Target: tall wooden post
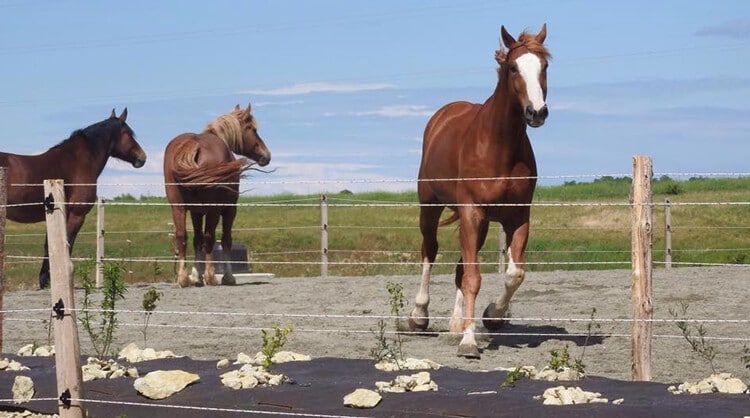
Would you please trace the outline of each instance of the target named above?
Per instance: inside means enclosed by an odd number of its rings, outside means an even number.
[[[104,201],[100,197],[97,202],[97,211],[96,234],[96,288],[103,288],[103,269],[104,247]]]
[[[321,273],[321,277],[326,278],[328,277],[328,211],[327,198],[326,194],[321,194],[320,199],[321,221],[321,265],[320,269]]]
[[[631,346],[631,373],[633,381],[651,381],[651,366],[652,312],[653,314],[651,277],[652,269],[652,197],[651,186],[653,173],[651,158],[644,156],[634,156],[633,161],[633,180],[631,193],[632,199],[632,226],[631,244],[632,274],[632,314],[633,318]]]
[[[80,348],[76,322],[73,286],[73,267],[70,257],[66,229],[66,211],[63,180],[44,180],[44,188],[50,271],[50,288],[53,314],[55,353],[55,364],[57,375],[57,386],[59,414],[61,418],[81,418],[85,416],[82,406],[78,400],[83,398],[83,385],[80,358]]]
[[[4,308],[3,299],[5,289],[4,284],[5,238],[5,233],[7,209],[6,207],[7,203],[7,167],[0,167],[0,353],[3,353],[3,331],[4,315],[2,312]]]

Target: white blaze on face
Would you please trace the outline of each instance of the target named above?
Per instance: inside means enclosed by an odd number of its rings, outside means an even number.
[[[527,95],[535,111],[540,110],[545,104],[542,89],[539,80],[542,68],[541,65],[541,60],[535,55],[531,53],[526,53],[519,57],[516,61],[520,75],[522,76],[525,82],[527,90]]]

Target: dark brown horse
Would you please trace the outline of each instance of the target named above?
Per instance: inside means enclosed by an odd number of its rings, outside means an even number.
[[[231,113],[219,117],[207,125],[202,134],[184,133],[172,139],[165,149],[164,172],[166,194],[171,206],[175,232],[174,239],[179,261],[177,283],[182,287],[204,284],[217,285],[212,259],[212,252],[215,242],[215,231],[220,219],[222,220],[222,249],[225,254],[231,254],[232,242],[231,228],[236,214],[236,205],[239,195],[239,182],[241,174],[250,168],[252,163],[244,158],[236,159],[234,153],[250,158],[262,167],[270,162],[271,154],[258,134],[256,121],[251,114],[251,107],[248,103],[247,109],[241,109],[238,104]],[[193,245],[196,256],[196,262],[190,278],[185,267],[186,246],[187,242],[186,211],[190,212],[194,232]],[[235,284],[230,261],[228,256],[221,284],[230,285]],[[199,254],[204,254],[205,260],[199,260]]]
[[[8,193],[7,218],[20,223],[33,223],[45,220],[43,184],[45,179],[63,179],[65,184],[65,195],[68,202],[76,204],[67,206],[66,229],[71,252],[78,233],[97,196],[97,188],[96,183],[110,156],[129,162],[136,168],[143,167],[147,156],[135,139],[135,134],[126,122],[127,110],[125,108],[118,118],[113,110],[109,118],[82,129],[74,131],[69,138],[39,155],[20,155],[0,152],[0,166],[7,167]],[[49,267],[47,242],[45,238],[44,258],[39,276],[40,289],[49,286]]]
[[[431,269],[438,251],[437,226],[459,221],[461,256],[456,268],[456,298],[450,325],[450,331],[463,334],[457,355],[472,358],[480,357],[474,333],[475,304],[481,281],[477,255],[485,241],[490,220],[500,222],[506,233],[509,259],[504,291],[484,312],[484,325],[491,330],[497,330],[503,321],[492,318],[504,318],[511,298],[524,279],[525,250],[529,231],[530,204],[536,184],[537,167],[525,126],[538,127],[544,124],[548,111],[546,104],[546,73],[549,54],[543,43],[546,36],[546,24],[537,35],[522,33],[516,41],[502,26],[501,31],[502,42],[508,49],[507,53],[501,44],[496,56],[499,79],[494,92],[483,104],[456,102],[445,105],[432,116],[425,129],[421,164],[419,173],[418,194],[420,202],[420,229],[423,236],[422,250],[423,268],[421,283],[409,321],[412,329],[425,330],[428,324],[429,284]],[[446,206],[454,212],[449,219],[439,222],[441,214]]]

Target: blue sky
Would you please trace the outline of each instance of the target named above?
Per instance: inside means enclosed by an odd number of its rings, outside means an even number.
[[[543,127],[529,130],[543,183],[561,182],[578,175],[630,174],[632,154],[652,155],[655,173],[748,173],[750,118],[750,3],[743,1],[690,2],[684,1],[641,1],[615,2],[580,0],[494,1],[215,1],[211,2],[149,1],[108,2],[0,0],[0,150],[22,154],[39,154],[68,136],[72,131],[105,118],[113,108],[129,107],[128,121],[150,158],[141,170],[111,160],[99,183],[123,185],[100,187],[100,194],[163,195],[161,157],[168,141],[181,132],[200,131],[210,119],[250,100],[262,134],[273,154],[270,174],[255,173],[242,184],[249,194],[351,190],[415,189],[423,128],[431,114],[443,104],[456,100],[485,101],[496,85],[495,58],[501,24],[516,36],[523,28],[536,32],[545,21],[548,27],[547,45],[553,55],[548,74],[549,119]]]

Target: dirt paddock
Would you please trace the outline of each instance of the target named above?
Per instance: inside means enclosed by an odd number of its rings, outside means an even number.
[[[405,314],[411,309],[418,284],[418,276],[404,276],[281,278],[254,276],[243,280],[235,287],[210,287],[181,289],[166,283],[154,285],[162,294],[147,330],[146,346],[201,360],[234,359],[239,352],[253,354],[261,349],[261,328],[290,324],[294,327],[284,348],[316,357],[371,359],[370,350],[375,347],[378,316],[391,314],[386,282],[402,283],[408,304]],[[622,380],[630,380],[630,270],[580,271],[530,272],[514,298],[511,309],[514,320],[498,334],[479,336],[481,360],[467,360],[456,356],[457,337],[443,333],[437,336],[402,335],[405,356],[431,359],[444,365],[471,371],[528,365],[540,368],[548,363],[550,350],[560,350],[567,344],[572,358],[582,358],[587,374]],[[682,302],[688,303],[687,318],[709,320],[702,322],[708,337],[729,338],[707,341],[719,351],[713,363],[716,370],[732,373],[746,382],[750,381],[750,372],[741,361],[743,346],[750,346],[750,328],[747,321],[750,317],[750,268],[739,266],[722,267],[655,269],[653,276],[654,319],[672,319],[668,309],[679,309]],[[711,373],[710,363],[692,351],[674,322],[655,322],[653,328],[652,381],[670,383],[701,379]],[[5,310],[43,309],[39,311],[7,313],[4,328],[4,352],[12,353],[27,343],[47,343],[48,333],[45,319],[50,303],[49,291],[13,291],[5,295]],[[454,288],[452,276],[434,277],[431,288],[430,331],[446,332],[453,303]],[[144,346],[143,313],[118,313],[119,324],[113,346],[117,350],[132,341]],[[148,286],[129,286],[117,309],[141,310],[143,296]],[[485,275],[478,305],[482,308],[500,292],[500,274]],[[89,338],[79,327],[82,351],[92,354]],[[76,302],[80,308],[83,291],[77,290]],[[387,318],[388,329],[393,331],[395,319]],[[732,320],[741,322],[712,322],[716,320]],[[590,328],[593,334],[585,343]],[[478,332],[486,332],[480,324]]]

